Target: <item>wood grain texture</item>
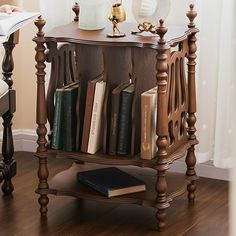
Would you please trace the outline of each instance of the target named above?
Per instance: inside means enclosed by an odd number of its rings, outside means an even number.
[[[167,236],[178,236],[182,235],[193,236],[204,236],[202,235],[216,236],[229,235],[229,208],[228,198],[229,186],[228,182],[224,181],[202,178],[199,179],[197,198],[194,206],[188,204],[185,199],[185,195],[177,199],[167,211],[168,217],[166,222],[167,226],[165,232],[157,233],[155,228],[156,224],[154,208],[135,206],[137,205],[119,205],[111,203],[109,204],[74,199],[69,197],[56,197],[50,194],[50,208],[47,221],[41,221],[39,216],[36,202],[38,197],[34,194],[34,190],[37,185],[37,180],[34,175],[37,170],[37,160],[32,153],[20,152],[16,152],[15,157],[18,162],[18,175],[13,180],[15,188],[14,195],[0,198],[0,219],[1,235],[6,236],[16,235],[21,236],[29,235],[38,236],[54,236],[58,235],[63,236],[90,236],[99,235],[108,236],[112,235],[141,236],[152,236],[156,235]],[[71,166],[72,161],[49,158],[47,163],[49,164],[51,176]]]
[[[78,29],[78,22],[73,22],[68,25],[59,26],[54,29],[46,34],[45,39],[47,41],[64,42],[68,42],[82,44],[93,45],[95,44],[99,46],[120,46],[124,47],[125,46],[145,47],[155,49],[157,49],[157,44],[158,36],[154,36],[152,35],[148,36],[136,35],[132,35],[131,33],[136,27],[136,23],[125,23],[121,24],[121,28],[120,28],[122,32],[126,33],[127,37],[117,39],[113,38],[109,38],[105,36],[111,31],[111,24],[107,25],[104,29],[100,30],[89,31]],[[180,26],[176,27],[170,26],[168,28],[168,32],[166,36],[166,40],[169,45],[173,46],[182,41],[186,39],[190,35],[194,32],[197,33],[199,29],[193,28],[189,29],[189,28]]]

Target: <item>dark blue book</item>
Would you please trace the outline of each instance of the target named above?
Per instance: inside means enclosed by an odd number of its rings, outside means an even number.
[[[99,169],[82,172],[77,173],[77,180],[82,183],[89,186],[103,195],[109,198],[111,197],[143,191],[147,190],[146,189],[145,183],[141,180],[140,180],[133,176],[115,167],[109,167],[107,168]]]
[[[134,92],[134,84],[131,84],[131,85],[124,89],[121,93],[120,109],[118,131],[117,151],[117,154],[122,155],[126,155],[130,154],[131,146],[131,131],[132,131],[131,127],[132,111],[132,107]]]

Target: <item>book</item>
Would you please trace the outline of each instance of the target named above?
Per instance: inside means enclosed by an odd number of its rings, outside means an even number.
[[[109,145],[109,153],[110,155],[114,155],[116,154],[117,144],[118,131],[119,119],[120,101],[121,93],[127,86],[128,88],[129,83],[123,83],[119,85],[119,86],[112,90],[111,99],[111,117],[110,126]]]
[[[132,106],[134,91],[134,86],[135,85],[131,84],[121,92],[120,110],[119,119],[118,137],[117,146],[117,154],[122,155],[126,155],[130,153],[131,145],[131,122]]]
[[[86,101],[86,106],[84,123],[83,130],[82,140],[81,151],[86,153],[93,154],[97,152],[102,146],[102,111],[105,92],[106,84],[103,80],[103,75],[100,76],[100,77],[88,82],[88,87]]]
[[[141,94],[141,158],[150,160],[150,159],[154,158],[157,150],[156,141],[157,138],[156,131],[157,107],[157,87],[155,87]]]
[[[91,124],[92,114],[93,110],[94,94],[95,96],[96,83],[102,80],[103,79],[103,75],[99,75],[98,77],[92,80],[88,81],[87,91],[86,100],[85,112],[84,119],[83,130],[82,134],[81,151],[83,152],[87,152],[88,148],[89,137]]]
[[[146,187],[144,182],[129,174],[115,167],[107,167],[109,168],[105,168],[80,172],[77,175],[77,180],[82,183],[92,188],[108,198],[137,192],[145,191]]]
[[[52,137],[51,148],[54,149],[61,149],[62,147],[62,136],[61,132],[62,120],[62,99],[63,89],[56,89],[55,94],[55,102],[54,115],[53,128]]]
[[[0,33],[1,39],[3,35],[4,36],[6,37],[18,30],[24,26],[29,22],[33,20],[39,16],[41,14],[37,12],[13,12],[12,14],[2,13],[0,13]]]
[[[62,143],[62,149],[65,151],[75,151],[76,137],[77,121],[76,108],[78,92],[78,84],[71,86],[63,90],[62,101],[62,136],[63,134]]]
[[[75,109],[77,97],[78,86],[78,82],[73,82],[61,88],[56,89],[55,94],[55,102],[54,117],[52,137],[51,148],[54,149],[62,149],[68,151],[74,150],[74,145],[75,139],[74,135],[76,128],[76,113]]]

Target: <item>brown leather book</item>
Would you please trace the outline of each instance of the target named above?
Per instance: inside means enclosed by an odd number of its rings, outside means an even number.
[[[88,81],[87,93],[86,98],[86,105],[84,118],[83,131],[82,136],[81,151],[87,153],[88,147],[89,138],[91,123],[93,107],[94,97],[96,85],[96,83],[102,80],[103,79],[103,75],[104,74],[100,75],[95,79],[94,80]]]
[[[141,158],[144,159],[150,160],[150,159],[154,158],[157,150],[156,145],[156,122],[157,102],[157,87],[154,88],[145,92],[141,94]]]

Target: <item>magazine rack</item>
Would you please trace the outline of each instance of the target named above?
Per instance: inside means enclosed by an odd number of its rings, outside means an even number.
[[[84,31],[78,29],[77,24],[79,9],[78,4],[74,9],[76,16],[75,21],[68,25],[61,26],[54,29],[45,36],[43,29],[45,22],[40,16],[35,23],[38,29],[37,36],[33,39],[36,43],[37,93],[37,121],[38,147],[35,155],[39,158],[39,167],[38,172],[39,184],[36,192],[40,195],[39,200],[41,216],[46,218],[47,212],[47,206],[49,201],[48,194],[70,196],[97,201],[147,205],[158,209],[156,214],[158,230],[162,231],[165,227],[166,211],[173,199],[188,190],[188,201],[194,202],[196,186],[194,182],[197,178],[195,170],[196,158],[194,148],[198,142],[195,135],[196,111],[196,97],[195,84],[196,34],[199,30],[195,27],[194,20],[197,15],[191,4],[187,16],[190,22],[187,27],[171,27],[167,30],[162,19],[157,30],[158,36],[147,37],[134,35],[130,33],[135,28],[135,24],[123,24],[122,32],[126,33],[127,37],[116,39],[107,38],[106,34],[110,32],[110,27],[97,31]],[[54,102],[54,93],[56,89],[72,81],[79,80],[80,86],[80,95],[77,103],[78,111],[83,112],[85,108],[85,95],[81,92],[86,91],[87,81],[102,72],[104,71],[107,83],[103,111],[103,117],[105,125],[103,136],[104,143],[102,151],[93,155],[85,154],[79,151],[73,152],[66,152],[48,149],[48,141],[50,142],[53,124]],[[131,80],[132,79],[135,85],[134,101],[132,107],[132,145],[131,156],[110,156],[106,154],[107,135],[109,130],[110,91],[122,82]],[[108,199],[104,197],[87,187],[83,186],[76,182],[76,172],[99,167],[101,165],[116,165],[137,177],[143,179],[147,186],[147,191]],[[158,86],[157,95],[157,143],[158,150],[154,159],[148,161],[140,159],[139,151],[140,143],[140,94],[157,85]],[[76,161],[70,169],[57,174],[48,182],[49,171],[47,165],[47,157],[68,158]],[[171,174],[167,171],[175,160],[186,156],[187,172],[179,179],[175,179],[175,187],[167,184]],[[51,64],[51,72],[47,95],[45,89],[45,60]],[[185,60],[187,60],[187,79],[185,75]],[[78,122],[78,128],[84,122],[81,118]],[[48,121],[51,129],[47,132],[46,125]],[[78,131],[78,141],[80,136]]]
[[[3,80],[7,83],[9,88],[6,94],[0,98],[0,114],[3,119],[3,128],[2,151],[3,159],[0,163],[0,182],[4,181],[2,186],[2,190],[6,195],[11,194],[14,189],[11,179],[13,177],[16,175],[16,161],[13,159],[14,151],[12,132],[12,122],[13,114],[15,111],[15,90],[12,89],[13,82],[12,78],[12,72],[14,68],[14,65],[12,53],[15,46],[18,43],[19,31],[17,31],[9,37],[8,41],[3,44],[5,51],[5,55],[2,64],[3,76]]]

